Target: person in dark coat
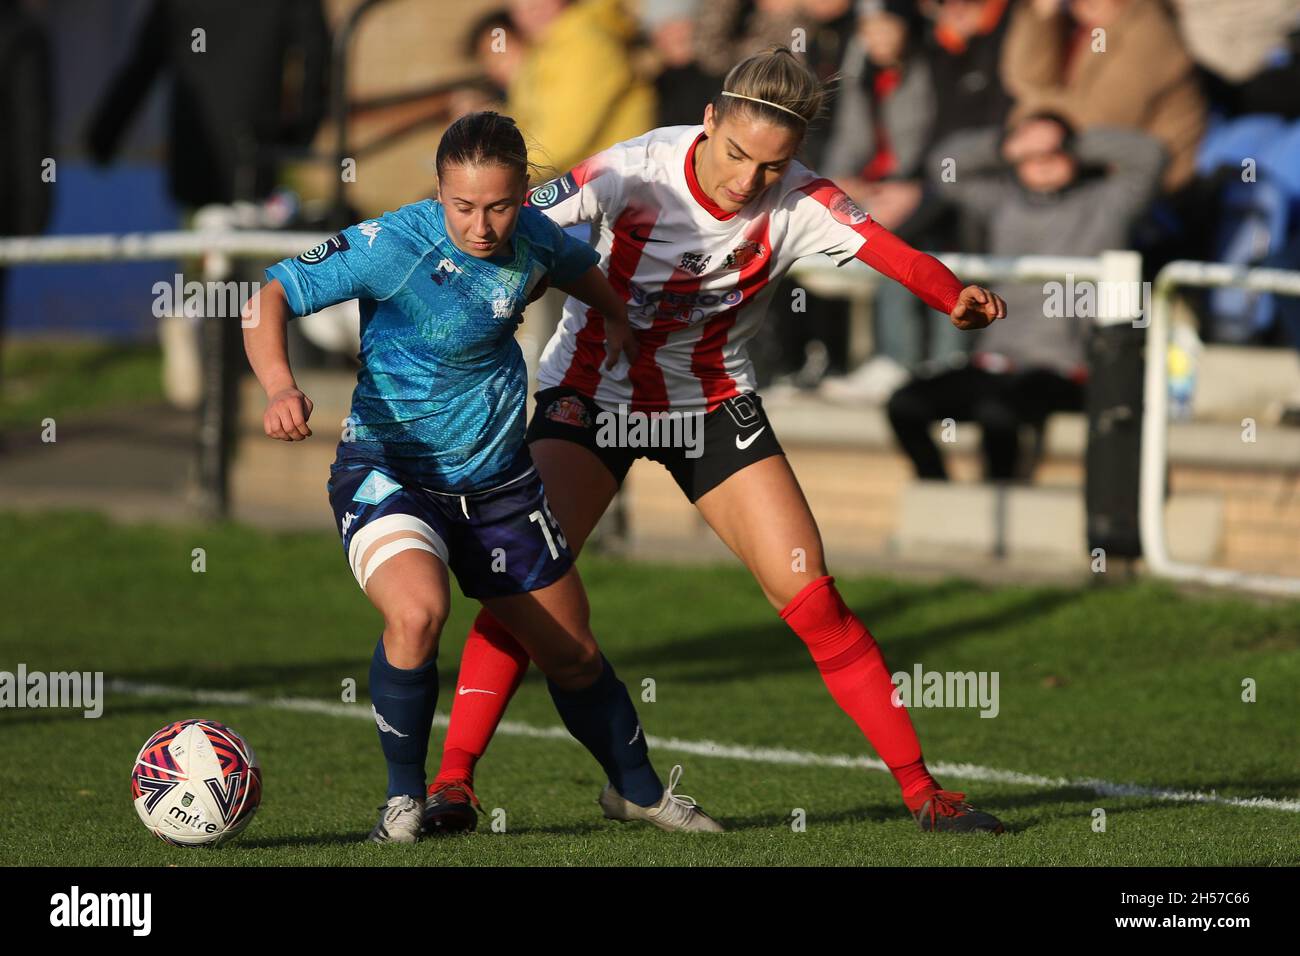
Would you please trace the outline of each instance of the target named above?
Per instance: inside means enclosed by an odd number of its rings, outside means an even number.
[[[111,162],[123,135],[155,82],[166,73],[173,81],[169,123],[171,195],[186,207],[265,198],[274,187],[279,166],[269,147],[304,147],[312,141],[327,107],[330,37],[320,0],[228,0],[217,6],[206,0],[154,0],[146,12],[129,55],[96,108],[87,133],[89,153],[100,164]]]
[[[0,236],[38,235],[45,230],[49,217],[55,184],[47,172],[46,159],[53,159],[52,80],[50,45],[44,26],[27,12],[18,0],[0,0]],[[5,301],[6,269],[0,263],[0,343],[2,347],[6,316]]]

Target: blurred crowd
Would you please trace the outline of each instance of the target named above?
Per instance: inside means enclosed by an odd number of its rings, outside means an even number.
[[[1141,251],[1147,280],[1175,257],[1300,269],[1300,0],[512,0],[474,25],[465,43],[498,89],[466,99],[465,110],[497,99],[535,141],[549,176],[605,146],[658,125],[697,124],[730,65],[773,44],[790,46],[834,91],[827,115],[808,134],[800,160],[835,181],[882,224],[924,249],[1005,255],[1042,254],[1089,256],[1124,247]],[[796,321],[771,321],[755,350],[765,384],[818,391],[831,400],[886,405],[897,437],[922,477],[944,477],[943,463],[929,436],[930,423],[948,417],[981,422],[988,477],[1010,479],[1021,466],[1021,425],[1039,425],[1054,411],[1083,409],[1087,375],[1088,316],[1046,317],[1043,285],[999,287],[1017,320],[964,336],[901,289],[885,282],[875,298],[872,358],[849,369],[845,302],[815,299]],[[1228,290],[1191,297],[1200,341],[1300,347],[1300,301]]]
[[[477,73],[440,100],[443,120],[475,109],[498,108],[514,116],[530,142],[539,180],[558,174],[592,153],[657,126],[699,123],[731,65],[775,44],[791,47],[832,89],[827,114],[810,128],[800,159],[837,183],[878,221],[921,249],[972,253],[1090,255],[1121,247],[1139,250],[1148,279],[1175,257],[1300,269],[1300,0],[506,0],[475,21],[460,40]],[[984,425],[987,472],[1002,478],[1019,467],[1015,435],[1055,411],[1081,408],[1088,375],[1086,321],[1044,320],[1044,288],[999,286],[1015,318],[976,335],[963,335],[900,288],[886,281],[874,297],[872,357],[850,368],[848,304],[809,296],[807,312],[770,321],[753,350],[764,386],[817,390],[829,400],[882,404],[919,474],[941,478],[944,467],[928,436],[931,421],[964,415]],[[276,184],[281,158],[314,142],[326,111],[330,38],[321,0],[229,0],[266,27],[244,36],[242,13],[216,29],[240,33],[238,43],[213,33],[209,55],[191,58],[189,24],[207,0],[149,0],[133,45],[104,88],[83,139],[94,161],[108,163],[151,86],[170,77],[171,191],[185,209],[238,197],[263,199]],[[1192,297],[1200,341],[1300,347],[1300,300],[1224,290]],[[37,25],[16,0],[0,0],[0,63],[8,72],[0,122],[7,131],[39,120],[48,77]],[[8,139],[0,165],[44,138],[39,130]],[[4,233],[37,232],[42,221],[38,210],[2,224]],[[0,202],[0,215],[29,208],[42,191],[33,180],[29,193]]]

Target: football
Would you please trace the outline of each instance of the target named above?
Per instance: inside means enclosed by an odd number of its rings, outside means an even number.
[[[213,720],[189,719],[170,723],[152,735],[138,752],[130,779],[135,810],[148,829],[167,843],[183,846],[217,845],[236,836],[248,826],[260,803],[262,791],[261,770],[254,752],[237,732]]]

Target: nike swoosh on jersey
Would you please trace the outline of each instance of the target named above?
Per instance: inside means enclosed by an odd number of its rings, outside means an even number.
[[[742,450],[746,449],[766,430],[765,426],[742,441],[739,435],[735,436],[736,447]]]
[[[660,239],[653,238],[648,235],[640,235],[635,227],[628,231],[632,239],[635,241],[643,243],[650,242],[665,243],[670,240]]]
[[[458,695],[462,696],[469,693],[482,693],[494,695],[498,693],[490,690],[473,688],[467,688],[462,685],[458,689]]]

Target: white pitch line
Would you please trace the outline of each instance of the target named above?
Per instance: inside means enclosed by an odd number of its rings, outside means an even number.
[[[1218,804],[1248,808],[1300,812],[1300,800],[1257,797],[1248,798],[1228,797],[1212,792],[1179,791],[1111,782],[1095,778],[1073,779],[1035,775],[965,763],[934,762],[929,767],[936,775],[961,779],[1029,786],[1088,790],[1098,796],[1141,797],[1178,802]],[[356,704],[346,704],[307,698],[276,697],[266,698],[239,691],[199,690],[110,679],[106,684],[107,691],[133,696],[178,698],[196,703],[256,707],[373,721],[369,708]],[[757,747],[647,735],[647,743],[653,748],[708,757],[770,764],[888,771],[882,760],[863,756],[821,754],[779,748]],[[497,732],[511,736],[576,742],[562,726],[540,727],[503,719]],[[433,726],[446,727],[450,718],[436,715]]]

